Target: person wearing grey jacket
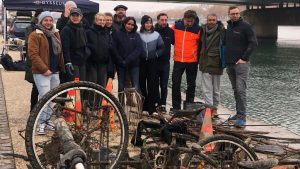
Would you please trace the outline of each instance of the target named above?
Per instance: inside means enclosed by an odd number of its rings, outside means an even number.
[[[144,15],[141,20],[141,25],[142,25],[141,29],[139,33],[143,43],[143,50],[140,61],[140,86],[142,94],[145,98],[143,107],[143,111],[148,111],[150,115],[156,111],[156,107],[159,101],[159,90],[158,75],[158,71],[156,67],[158,63],[158,58],[163,55],[164,49],[164,43],[162,38],[158,32],[154,31],[154,27],[153,24],[152,19],[149,15]]]

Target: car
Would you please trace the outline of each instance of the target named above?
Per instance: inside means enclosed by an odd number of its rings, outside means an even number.
[[[12,23],[9,30],[8,34],[9,38],[19,38],[23,40],[25,40],[25,33],[26,29],[31,23],[31,19],[29,18],[15,18]]]

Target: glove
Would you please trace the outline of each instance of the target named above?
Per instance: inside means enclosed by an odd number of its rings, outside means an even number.
[[[65,66],[66,72],[70,77],[74,77],[74,68],[72,64],[73,63],[67,63]]]

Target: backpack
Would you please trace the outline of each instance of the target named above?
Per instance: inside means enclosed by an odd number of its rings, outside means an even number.
[[[8,53],[4,54],[4,47],[0,56],[0,64],[2,64],[2,66],[3,66],[5,70],[10,71],[24,71],[25,69],[25,62],[24,60],[16,61],[14,62],[12,58]]]
[[[7,70],[14,70],[14,63],[12,57],[8,54],[4,54],[4,49],[3,47],[2,54],[0,56],[0,62],[6,71]]]

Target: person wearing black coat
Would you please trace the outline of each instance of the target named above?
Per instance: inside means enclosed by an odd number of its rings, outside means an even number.
[[[87,42],[86,31],[83,27],[81,20],[82,18],[82,14],[80,9],[78,8],[73,8],[70,13],[70,20],[61,32],[61,36],[63,49],[63,54],[66,67],[66,72],[68,76],[66,81],[72,81],[74,77],[79,77],[79,80],[83,80],[82,81],[86,80],[86,61],[90,55],[90,51],[88,47],[87,46]]]
[[[170,68],[170,67],[171,45],[174,44],[174,33],[173,29],[170,28],[168,24],[168,15],[165,13],[160,13],[157,17],[157,23],[154,30],[158,32],[162,38],[164,42],[164,51],[162,56],[158,58],[158,71],[159,81],[160,91],[159,110],[162,112],[166,112],[166,101],[168,93],[168,84]]]
[[[57,20],[56,24],[56,28],[61,31],[67,24],[69,20],[70,16],[70,10],[73,8],[77,8],[77,6],[75,2],[73,1],[67,1],[64,6],[65,7],[63,13],[62,11],[61,17]],[[89,22],[84,18],[82,19],[83,25],[83,27],[86,29],[90,28],[89,27]]]
[[[257,45],[257,40],[254,32],[250,24],[246,22],[241,18],[240,13],[240,9],[235,6],[231,6],[228,11],[229,19],[228,24],[225,36],[225,61],[227,66],[226,70],[232,86],[232,88],[234,91],[234,96],[236,103],[236,114],[228,120],[235,121],[235,127],[245,127],[246,122],[246,118],[247,110],[246,112],[247,100],[246,95],[247,84],[247,80],[249,75],[250,67],[250,61],[249,63],[250,56]]]
[[[120,30],[121,31],[116,31],[113,35],[113,48],[115,52],[114,57],[114,61],[117,69],[118,77],[118,91],[120,92],[124,90],[125,84],[126,72],[128,68],[128,70],[129,74],[132,85],[137,91],[140,91],[139,80],[139,62],[140,62],[139,58],[141,54],[142,50],[142,42],[138,33],[136,32],[137,28],[136,21],[134,17],[127,17],[124,21]]]
[[[111,48],[111,37],[106,27],[105,26],[105,15],[100,13],[99,13],[95,15],[95,22],[87,32],[87,34],[88,46],[91,52],[91,54],[87,61],[87,80],[98,84],[104,87],[106,86],[107,76],[108,72],[109,64],[111,64],[111,56],[110,52]]]

